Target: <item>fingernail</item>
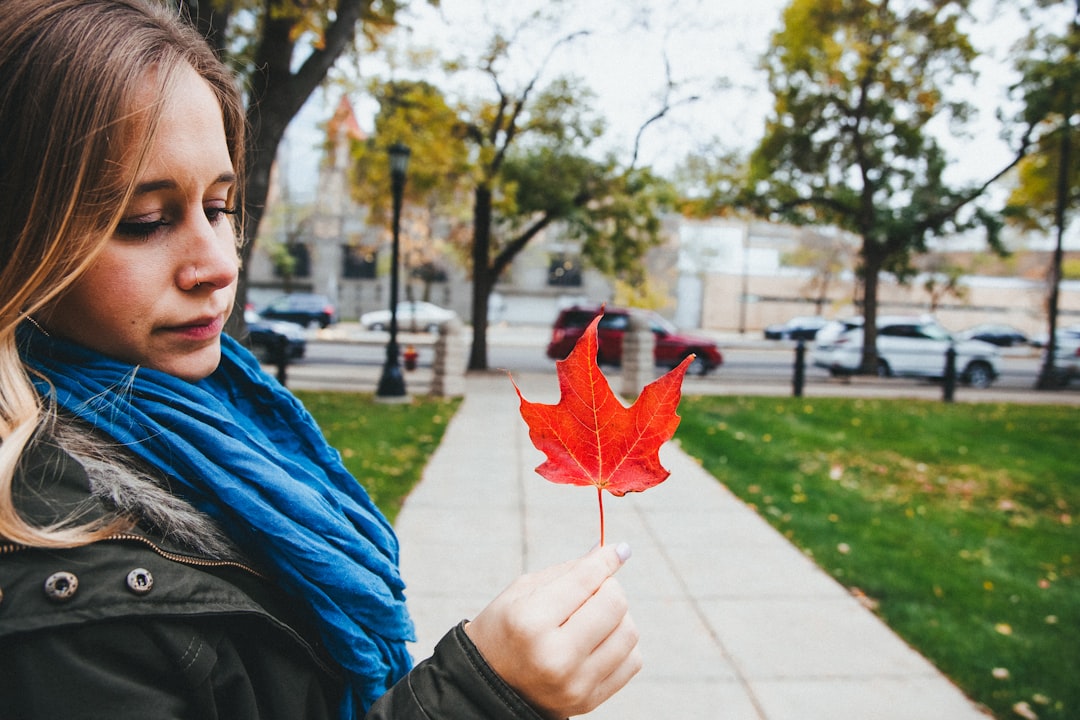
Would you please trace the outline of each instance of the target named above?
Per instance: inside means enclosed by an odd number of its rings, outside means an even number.
[[[621,542],[615,547],[615,551],[621,562],[625,563],[632,555],[631,547],[626,542]]]

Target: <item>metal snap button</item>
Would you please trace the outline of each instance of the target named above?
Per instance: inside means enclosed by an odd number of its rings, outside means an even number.
[[[75,594],[78,588],[78,578],[72,573],[64,571],[60,571],[49,576],[46,580],[43,588],[47,598],[56,602],[65,602],[70,600]]]
[[[152,591],[154,580],[150,571],[143,568],[137,568],[128,573],[126,580],[127,587],[137,595],[143,595]]]

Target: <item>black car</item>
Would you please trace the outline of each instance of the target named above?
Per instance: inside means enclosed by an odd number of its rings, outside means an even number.
[[[990,343],[999,347],[1010,347],[1027,345],[1030,341],[1026,334],[1012,326],[1000,324],[980,324],[956,334],[958,338],[979,340]]]
[[[324,329],[338,320],[335,307],[326,295],[307,293],[293,293],[276,298],[258,312],[264,319],[289,321],[307,327],[317,325]]]
[[[290,360],[304,357],[306,350],[306,336],[303,328],[295,323],[277,320],[267,320],[254,311],[245,311],[245,320],[248,332],[248,341],[253,351],[262,360],[274,362],[279,359],[276,354],[283,347],[286,352],[286,358]]]
[[[827,320],[819,316],[801,316],[793,318],[782,324],[769,325],[764,330],[764,339],[775,340],[814,340],[819,330],[827,324]]]

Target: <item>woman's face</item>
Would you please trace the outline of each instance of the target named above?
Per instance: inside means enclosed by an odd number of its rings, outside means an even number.
[[[117,230],[89,269],[41,318],[47,330],[120,360],[163,371],[193,382],[212,373],[220,361],[220,335],[234,302],[239,263],[231,218],[236,177],[226,142],[221,110],[210,87],[192,68],[185,69],[165,99],[163,115],[145,165],[136,182],[136,191]],[[148,82],[146,93],[157,92],[157,86]]]

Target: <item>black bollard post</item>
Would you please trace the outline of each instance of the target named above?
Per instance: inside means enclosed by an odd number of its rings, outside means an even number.
[[[288,338],[281,335],[276,335],[272,344],[271,354],[272,360],[276,367],[276,377],[279,383],[286,386],[287,380],[287,368],[289,360],[288,353]]]
[[[943,402],[953,402],[957,378],[956,375],[956,358],[957,354],[954,346],[951,343],[945,354],[945,363],[943,383]]]
[[[805,343],[803,339],[799,339],[796,346],[793,382],[793,395],[796,397],[802,397],[805,377]]]

